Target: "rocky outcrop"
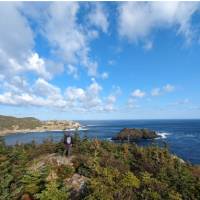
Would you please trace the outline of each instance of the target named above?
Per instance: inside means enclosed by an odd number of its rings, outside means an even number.
[[[156,133],[157,132],[147,129],[143,129],[129,128],[125,128],[121,130],[117,135],[117,136],[112,138],[112,140],[122,140],[120,141],[127,140],[132,141],[140,139],[153,139],[159,137]]]

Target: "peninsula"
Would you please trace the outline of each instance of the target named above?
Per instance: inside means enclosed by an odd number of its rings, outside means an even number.
[[[0,115],[0,136],[4,136],[10,134],[21,133],[32,132],[36,132],[51,131],[69,129],[75,129],[80,127],[80,124],[77,122],[65,120],[52,120],[42,121],[38,119],[31,117],[19,118],[11,116],[6,116]]]

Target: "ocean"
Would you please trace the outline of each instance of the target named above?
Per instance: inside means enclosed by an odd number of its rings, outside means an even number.
[[[138,145],[150,145],[154,144],[162,146],[165,142],[169,146],[170,152],[193,164],[200,164],[200,120],[100,120],[96,121],[79,121],[83,127],[79,131],[80,135],[82,136],[86,135],[90,138],[96,138],[104,140],[110,140],[114,136],[122,129],[126,127],[129,128],[147,128],[156,131],[161,137],[155,140],[138,141]],[[5,136],[5,141],[7,145],[12,145],[18,143],[28,143],[34,140],[38,143],[42,142],[46,139],[51,139],[54,141],[60,141],[63,137],[63,131],[54,131],[52,132],[47,132],[21,133]]]

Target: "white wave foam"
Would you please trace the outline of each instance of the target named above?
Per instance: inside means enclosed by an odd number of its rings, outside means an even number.
[[[110,137],[105,139],[108,141],[112,141],[112,138]]]
[[[78,131],[88,131],[90,129],[87,128],[82,127],[78,128]]]
[[[88,131],[89,129],[84,126],[84,127],[75,128],[71,128],[64,130],[68,132],[69,131],[70,132],[71,131],[75,132],[73,131]]]
[[[170,133],[164,132],[157,132],[157,133],[162,139],[166,139],[169,134],[170,136]]]

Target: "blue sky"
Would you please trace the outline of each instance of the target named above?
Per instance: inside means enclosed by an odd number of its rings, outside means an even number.
[[[200,118],[200,77],[200,63],[199,59],[200,49],[200,4],[188,2],[146,2],[119,2],[105,3],[79,2],[21,3],[1,3],[0,8],[1,17],[0,23],[0,114],[20,116],[34,116],[41,119],[163,119]]]

